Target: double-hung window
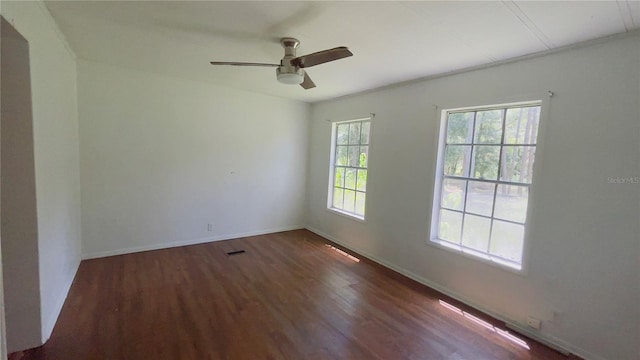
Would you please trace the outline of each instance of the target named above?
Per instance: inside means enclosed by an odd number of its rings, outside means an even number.
[[[328,209],[363,220],[365,216],[365,210],[368,170],[369,143],[371,118],[332,123],[332,146],[330,180],[328,202]]]
[[[541,105],[540,102],[470,109],[444,111],[441,129],[431,227],[431,241],[449,248],[517,269],[521,269],[525,237],[529,191],[531,186]]]

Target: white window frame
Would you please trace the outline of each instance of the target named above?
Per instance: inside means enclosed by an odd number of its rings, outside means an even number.
[[[489,253],[466,247],[461,244],[455,244],[449,241],[438,238],[439,230],[439,219],[441,206],[442,188],[443,180],[448,177],[444,175],[444,159],[446,143],[448,116],[452,113],[505,109],[514,108],[540,106],[536,143],[532,145],[536,150],[537,154],[534,158],[534,164],[538,163],[539,151],[543,127],[543,112],[547,104],[541,100],[533,101],[527,101],[493,105],[446,109],[441,110],[440,125],[437,152],[437,161],[434,186],[429,238],[428,244],[449,251],[505,269],[521,273],[525,273],[526,256],[528,245],[528,236],[531,223],[530,219],[531,199],[531,189],[533,185],[537,166],[534,166],[531,183],[527,184],[502,181],[499,174],[496,180],[479,180],[501,185],[499,184],[525,186],[529,189],[528,200],[524,224],[524,237],[520,263],[504,259]],[[503,120],[503,136],[499,145],[501,154],[504,147],[504,118]],[[465,177],[459,177],[460,180],[479,181],[469,175]],[[489,218],[494,219],[493,213]],[[503,158],[500,154],[500,163]]]
[[[369,122],[369,136],[367,140],[367,144],[362,144],[360,139],[358,146],[364,145],[368,146],[368,154],[370,154],[371,146],[371,136],[373,125],[373,116],[370,117],[331,122],[331,145],[329,179],[328,185],[327,208],[328,211],[362,222],[365,222],[367,203],[366,199],[369,188],[370,160],[370,156],[367,157],[367,166],[363,168],[357,167],[339,165],[335,165],[337,146],[337,131],[338,125],[360,122],[361,124],[365,122]],[[365,190],[356,190],[356,193],[363,193],[365,197],[364,214],[360,215],[355,212],[355,207],[353,212],[338,208],[333,207],[334,185],[335,170],[337,166],[356,170],[361,169],[367,169],[367,186]]]

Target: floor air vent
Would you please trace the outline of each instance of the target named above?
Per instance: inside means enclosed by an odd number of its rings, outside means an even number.
[[[245,250],[237,250],[235,251],[227,252],[228,257],[229,256],[241,254],[245,253]]]

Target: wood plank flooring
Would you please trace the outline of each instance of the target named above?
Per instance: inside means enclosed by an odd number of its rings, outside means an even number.
[[[504,329],[503,324],[476,312],[428,288],[365,259],[358,262],[331,247],[330,241],[305,230],[299,230],[225,241],[88,260],[82,262],[51,338],[45,345],[22,354],[21,359],[154,359],[450,359],[454,360],[511,359],[568,359],[562,355],[527,338],[510,339],[497,332],[493,326]],[[246,253],[228,256],[228,252],[246,250]]]

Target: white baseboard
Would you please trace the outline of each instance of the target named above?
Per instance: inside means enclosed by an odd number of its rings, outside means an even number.
[[[80,262],[78,261],[73,272],[73,276],[69,277],[63,287],[63,290],[59,294],[59,296],[55,304],[53,311],[43,320],[41,332],[42,342],[44,344],[48,341],[51,335],[57,321],[70,290],[79,267]]]
[[[545,334],[534,330],[528,330],[526,324],[521,324],[515,321],[476,304],[471,300],[440,284],[401,268],[374,255],[361,250],[350,245],[334,236],[330,235],[310,226],[306,226],[306,229],[316,234],[332,241],[346,248],[379,264],[446,295],[496,319],[505,323],[509,328],[546,345],[564,354],[574,354],[586,360],[606,360],[602,357],[550,335]]]
[[[81,256],[83,260],[133,253],[154,250],[191,245],[240,238],[244,237],[261,235],[285,231],[304,229],[305,227],[301,225],[294,226],[290,226],[272,229],[268,229],[241,233],[222,235],[178,241],[167,243],[153,244],[142,246],[105,251],[88,253]]]
[[[572,353],[579,356],[584,359],[595,360],[606,360],[606,359],[582,349],[577,348],[551,335],[543,334],[538,331],[531,330],[523,325],[505,321],[506,327],[520,334],[524,335],[545,345],[565,355],[568,355]]]

